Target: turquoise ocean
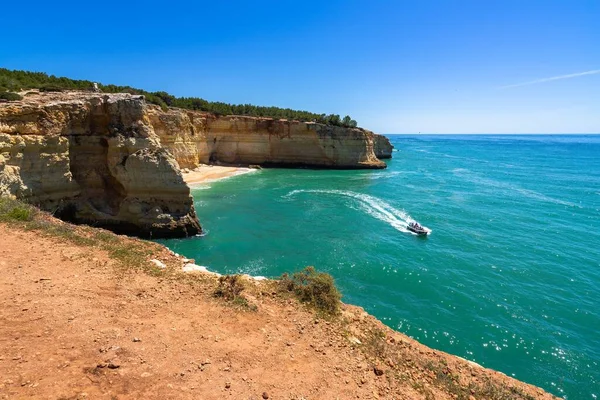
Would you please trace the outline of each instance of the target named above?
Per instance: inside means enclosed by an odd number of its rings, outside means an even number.
[[[600,394],[600,135],[388,135],[396,148],[386,170],[352,171],[296,169],[267,169],[196,187],[193,192],[200,221],[207,232],[206,236],[180,240],[162,240],[168,247],[219,273],[243,273],[273,277],[311,265],[334,276],[346,303],[360,305],[383,322],[429,346],[469,359],[569,399],[596,399]],[[433,231],[428,238],[417,237],[405,229],[407,221],[414,219]]]

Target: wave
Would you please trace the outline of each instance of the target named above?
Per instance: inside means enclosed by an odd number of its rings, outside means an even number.
[[[282,197],[287,198],[303,193],[311,193],[343,196],[353,199],[361,210],[373,217],[379,220],[387,223],[395,229],[404,233],[416,234],[406,229],[407,224],[411,222],[416,222],[409,214],[392,206],[383,200],[376,197],[365,194],[350,191],[336,190],[303,190],[301,189],[292,191]]]
[[[388,172],[390,171],[385,171],[383,172],[371,172],[367,174],[361,174],[350,178],[350,180],[363,180],[367,179],[371,180],[386,179],[390,179],[400,175],[404,173],[401,171],[396,171]]]
[[[193,190],[206,190],[211,189],[211,186],[202,184],[203,183],[192,183],[188,186]]]

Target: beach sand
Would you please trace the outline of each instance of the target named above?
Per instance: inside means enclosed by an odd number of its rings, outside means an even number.
[[[192,170],[183,173],[184,180],[188,185],[192,186],[215,181],[238,175],[255,171],[253,168],[235,167],[208,165],[202,165]]]

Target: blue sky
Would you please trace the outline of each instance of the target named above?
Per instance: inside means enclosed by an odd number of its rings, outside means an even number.
[[[0,42],[0,66],[137,87],[152,91],[161,89],[179,96],[198,96],[209,100],[287,107],[325,113],[350,114],[361,126],[384,133],[600,133],[600,0],[512,0],[314,1],[242,1],[213,2],[193,1],[151,2],[106,0],[102,2],[4,2],[3,38]]]

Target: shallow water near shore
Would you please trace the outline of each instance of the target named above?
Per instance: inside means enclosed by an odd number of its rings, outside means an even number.
[[[198,215],[207,235],[183,240],[160,240],[168,247],[217,272],[275,276],[311,265],[334,275],[347,303],[358,304],[387,324],[432,347],[469,359],[569,399],[594,399],[600,396],[600,149],[600,136],[484,136],[390,136],[397,150],[385,171],[359,171],[270,169],[200,186],[193,190]],[[406,223],[413,219],[433,230],[428,238],[417,237],[406,230]]]

